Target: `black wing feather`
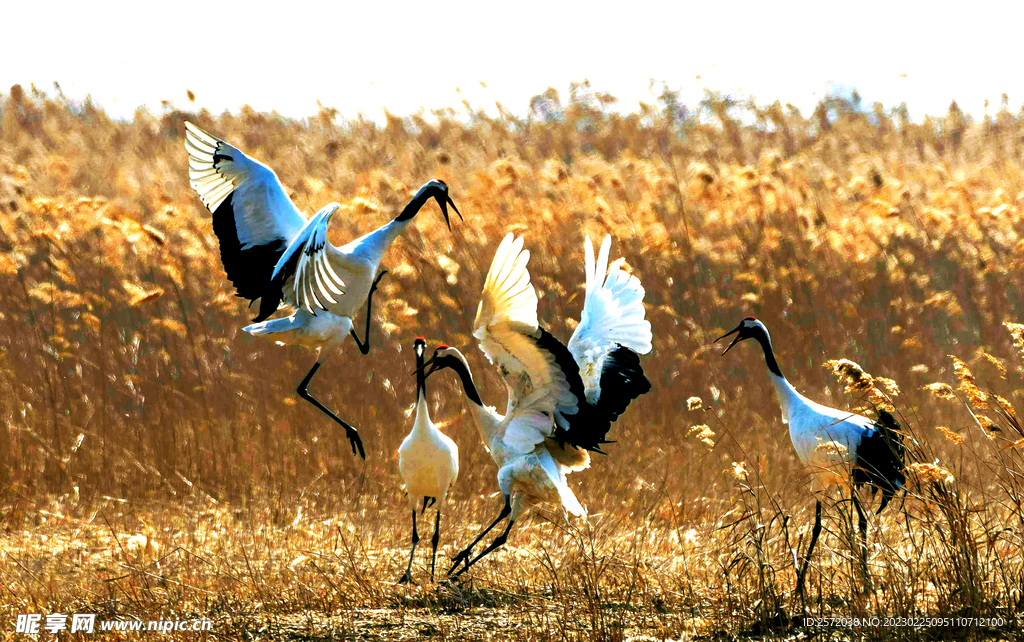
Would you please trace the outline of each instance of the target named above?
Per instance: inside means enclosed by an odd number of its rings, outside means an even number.
[[[577,399],[578,412],[573,415],[563,415],[569,425],[568,431],[557,424],[554,437],[563,447],[567,443],[575,447],[601,453],[600,444],[610,443],[605,439],[613,422],[621,415],[632,400],[650,390],[650,384],[644,375],[636,353],[620,345],[604,359],[600,382],[602,394],[595,405],[587,401],[585,389],[579,370],[579,365],[567,347],[541,326],[537,346],[554,355],[556,364],[565,375],[570,391]]]
[[[650,391],[651,385],[643,372],[638,353],[617,343],[617,348],[607,355],[603,363],[600,381],[600,395],[597,401],[597,409],[608,417],[610,421],[615,421],[626,409],[633,400]]]
[[[222,262],[228,277],[236,289],[236,296],[251,300],[262,299],[259,315],[253,321],[262,321],[275,312],[281,299],[281,287],[276,288],[276,300],[268,300],[267,294],[271,294],[271,276],[278,260],[287,248],[288,240],[283,238],[274,239],[268,243],[243,249],[238,237],[233,201],[234,193],[230,193],[213,214],[213,229],[219,241]],[[268,299],[275,299],[274,295]]]

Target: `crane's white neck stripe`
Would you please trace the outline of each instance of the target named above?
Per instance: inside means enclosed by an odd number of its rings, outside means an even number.
[[[783,414],[783,419],[788,419],[791,410],[795,404],[807,403],[803,397],[785,377],[769,371],[769,376],[772,383],[775,388]]]
[[[427,399],[425,394],[418,396],[415,419],[412,433],[416,433],[426,435],[436,430],[431,424],[429,415]]]

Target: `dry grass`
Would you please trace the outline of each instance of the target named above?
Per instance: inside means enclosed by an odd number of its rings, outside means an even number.
[[[1004,629],[972,628],[960,636],[1009,638],[1017,634],[1024,605],[1024,432],[1021,428],[1024,265],[1024,124],[1005,108],[986,122],[970,124],[957,111],[914,125],[901,110],[867,112],[832,98],[809,118],[781,106],[735,105],[713,94],[692,114],[670,96],[627,117],[605,113],[606,99],[580,86],[566,105],[552,91],[533,99],[530,120],[446,111],[374,124],[337,121],[328,109],[303,124],[249,111],[231,115],[139,112],[131,123],[113,122],[97,109],[15,89],[0,97],[0,378],[0,527],[0,639],[11,638],[16,613],[95,612],[111,617],[212,618],[215,638],[608,640],[815,634],[796,615],[1002,617]],[[473,346],[469,327],[484,273],[498,240],[510,229],[525,233],[544,324],[565,340],[582,304],[582,235],[615,235],[615,250],[644,281],[656,347],[643,364],[655,388],[615,423],[610,454],[571,480],[593,514],[587,524],[540,511],[514,529],[509,545],[456,585],[430,586],[418,557],[418,587],[396,586],[408,547],[409,523],[394,461],[415,395],[408,344],[416,334],[466,350],[488,403],[504,404],[504,388]],[[347,209],[331,230],[339,243],[391,218],[416,186],[434,176],[448,182],[466,221],[449,234],[437,212],[428,210],[390,251],[368,358],[349,347],[321,370],[312,391],[363,432],[369,458],[355,461],[335,425],[293,395],[312,354],[251,338],[239,330],[250,315],[223,277],[209,216],[186,183],[183,119],[189,118],[272,165],[306,212],[335,199]],[[849,502],[833,495],[803,602],[794,595],[793,550],[806,546],[813,502],[796,462],[759,354],[743,346],[722,360],[708,343],[749,312],[767,321],[789,379],[812,398],[846,408],[890,402],[917,443],[909,496],[870,524],[872,590],[864,593]],[[443,551],[452,554],[498,513],[494,473],[451,377],[431,378],[432,413],[460,445],[463,471],[443,523]],[[866,628],[829,631],[829,636],[931,638],[951,630]]]

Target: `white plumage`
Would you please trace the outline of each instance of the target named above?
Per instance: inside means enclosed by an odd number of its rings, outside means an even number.
[[[621,259],[608,268],[609,236],[605,240],[596,265],[590,238],[585,239],[587,291],[580,325],[567,348],[538,324],[537,297],[528,272],[529,251],[523,249],[523,240],[510,234],[502,240],[490,268],[475,319],[473,336],[505,381],[508,392],[507,410],[503,416],[481,402],[466,357],[457,349],[440,345],[427,365],[432,366],[427,374],[449,367],[459,375],[487,450],[499,467],[498,482],[506,503],[497,520],[456,557],[450,574],[465,561],[460,573],[503,543],[525,503],[551,502],[560,505],[569,513],[584,518],[587,512],[567,483],[567,474],[589,466],[589,449],[598,452],[612,421],[638,396],[650,390],[637,356],[651,351],[651,333],[642,302],[644,291],[638,279],[621,271]],[[474,560],[468,560],[473,547],[506,516],[510,518],[504,532]]]
[[[600,386],[596,378],[600,375],[604,360],[618,344],[638,354],[648,354],[652,348],[651,324],[645,318],[643,303],[645,292],[638,278],[622,270],[625,259],[620,257],[608,268],[611,239],[609,234],[603,241],[595,264],[593,247],[589,235],[585,240],[586,295],[580,320],[567,346],[580,367],[580,373],[587,391],[587,398],[592,404],[598,400]]]
[[[873,493],[882,490],[882,499],[878,512],[884,509],[896,492],[905,487],[905,450],[904,439],[893,417],[884,410],[879,410],[879,421],[873,421],[861,415],[821,405],[803,396],[783,375],[775,357],[770,335],[765,325],[754,317],[745,317],[735,329],[718,338],[716,342],[735,333],[736,337],[723,353],[727,352],[739,342],[748,339],[756,339],[763,351],[770,378],[779,399],[784,422],[788,423],[791,440],[799,458],[812,476],[812,489],[819,493],[834,485],[855,488],[863,484],[871,485]],[[807,565],[821,529],[821,500],[816,496],[815,524],[805,560],[798,574],[797,592],[802,592]],[[857,509],[866,571],[866,520],[855,492],[852,501]]]
[[[291,200],[272,169],[187,121],[185,147],[189,154],[190,184],[213,215],[213,229],[219,240],[222,262],[240,297],[260,302],[259,313],[243,330],[254,335],[271,337],[281,344],[292,343],[317,348],[317,361],[298,388],[298,394],[334,419],[345,429],[354,452],[366,457],[358,432],[310,395],[306,386],[327,356],[322,349],[336,347],[351,333],[363,355],[369,352],[369,334],[373,293],[386,270],[375,276],[385,251],[430,198],[436,199],[448,223],[447,204],[457,211],[444,181],[434,180],[425,183],[395,219],[366,235],[339,248],[329,243],[327,234],[330,219],[342,207],[336,202],[323,207],[307,221]],[[361,342],[352,327],[354,316],[366,302],[366,338]],[[288,318],[268,319],[283,304],[295,309]]]
[[[399,582],[411,582],[411,569],[416,546],[419,540],[416,521],[416,513],[422,498],[424,512],[427,507],[428,500],[433,500],[437,510],[434,535],[432,539],[431,580],[434,576],[434,562],[439,539],[439,527],[441,512],[447,501],[449,491],[457,479],[459,470],[459,459],[458,448],[454,441],[438,429],[430,420],[425,388],[424,357],[425,341],[418,337],[414,343],[417,365],[417,398],[413,428],[399,447],[399,469],[408,497],[413,521],[412,549],[408,567]]]
[[[823,490],[833,485],[849,487],[851,483],[851,471],[859,447],[864,439],[877,433],[875,422],[863,416],[821,405],[803,396],[783,377],[770,375],[783,411],[795,451],[812,476],[812,482],[814,490]]]
[[[185,147],[189,154],[189,172],[190,184],[209,211],[214,212],[230,197],[237,201],[235,214],[238,221],[238,241],[245,247],[261,246],[281,238],[293,239],[306,224],[306,219],[287,195],[275,172],[263,163],[248,156],[235,147],[205,132],[191,122],[186,122]]]

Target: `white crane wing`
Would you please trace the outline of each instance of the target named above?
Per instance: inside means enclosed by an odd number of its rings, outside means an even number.
[[[577,400],[553,352],[542,348],[539,342],[544,334],[537,321],[537,295],[531,283],[527,265],[530,255],[529,250],[523,250],[523,239],[508,234],[500,244],[486,278],[484,288],[474,324],[474,335],[490,361],[497,366],[509,389],[509,408],[506,416],[514,416],[506,426],[505,443],[521,452],[530,452],[554,431],[554,412],[557,407],[575,413]]]
[[[538,299],[527,268],[530,255],[529,250],[523,250],[524,239],[509,233],[503,240],[496,252],[488,273],[474,323],[474,335],[480,342],[491,328],[502,326],[523,334],[534,335],[538,329],[537,311]]]
[[[508,415],[511,419],[506,426],[503,441],[507,447],[521,454],[529,454],[553,432],[553,423],[551,414],[539,410],[519,407]]]
[[[272,270],[281,254],[307,222],[289,198],[273,170],[227,143],[205,132],[187,121],[184,145],[189,155],[189,183],[213,215],[213,229],[219,240],[222,263],[239,296],[252,300],[262,298],[266,293]],[[261,317],[269,316],[274,310],[263,310],[261,305]],[[269,307],[276,308],[276,302]]]
[[[296,308],[303,309],[315,315],[319,309],[347,316],[351,312],[353,305],[360,305],[362,301],[352,303],[345,298],[350,288],[369,284],[365,270],[360,270],[358,266],[328,242],[328,229],[331,218],[340,207],[339,203],[331,203],[315,214],[296,236],[277,262],[271,278],[287,280],[292,275],[291,287],[284,289],[284,300]]]
[[[288,196],[274,171],[263,163],[248,156],[232,145],[209,134],[190,122],[186,122],[185,146],[189,154],[189,172],[190,184],[211,212],[215,212],[230,198],[230,205],[237,231],[237,239],[243,248],[260,245],[282,238],[289,242],[307,222]]]
[[[585,240],[586,295],[581,319],[568,344],[568,348],[579,366],[588,399],[593,402],[599,394],[600,377],[605,358],[620,346],[639,354],[646,354],[652,350],[652,335],[650,322],[646,320],[643,302],[645,291],[639,279],[621,269],[624,259],[619,259],[608,266],[611,238],[609,234],[603,241],[596,263],[592,243],[588,235]]]

